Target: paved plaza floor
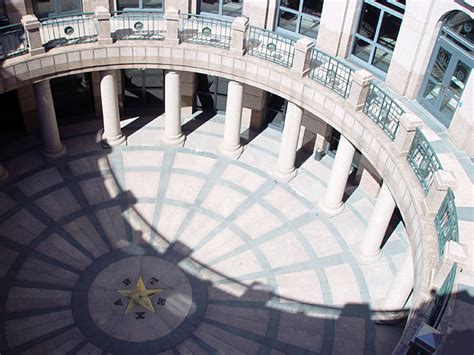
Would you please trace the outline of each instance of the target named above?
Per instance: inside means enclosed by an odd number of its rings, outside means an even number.
[[[372,311],[387,292],[399,264],[408,252],[408,244],[402,222],[397,226],[384,246],[382,259],[375,265],[359,264],[352,251],[362,237],[375,201],[359,188],[348,197],[345,212],[329,220],[316,206],[326,186],[332,163],[328,155],[318,162],[311,157],[302,163],[296,178],[288,184],[275,180],[271,173],[276,165],[281,132],[270,127],[250,139],[241,158],[234,160],[218,156],[217,149],[222,138],[224,117],[218,115],[206,121],[191,119],[184,124],[187,140],[184,148],[170,148],[159,145],[164,119],[134,118],[122,122],[128,145],[105,150],[96,142],[100,121],[90,121],[63,127],[60,134],[69,154],[56,162],[44,162],[39,151],[40,146],[31,137],[3,148],[4,163],[10,174],[8,182],[0,187],[0,353],[51,354],[75,353],[84,354],[227,353],[255,353],[388,354],[400,338],[403,327],[378,325],[372,320]]]

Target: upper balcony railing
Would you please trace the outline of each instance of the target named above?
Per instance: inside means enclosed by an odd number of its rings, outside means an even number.
[[[226,20],[206,17],[190,14],[180,14],[179,35],[179,39],[184,42],[207,45],[220,48],[229,49],[231,41],[231,22]]]
[[[311,50],[310,68],[309,73],[310,78],[324,85],[345,98],[348,98],[351,86],[353,70],[339,60],[315,48]]]
[[[45,48],[48,49],[56,47],[97,41],[98,31],[98,23],[93,13],[86,13],[72,16],[51,17],[40,20],[41,25],[40,30],[42,42]]]
[[[110,22],[112,38],[115,40],[164,40],[166,33],[166,25],[162,13],[156,12],[127,12],[118,11],[112,12],[112,16]]]
[[[435,227],[437,232],[439,245],[439,253],[440,257],[444,254],[445,246],[447,242],[451,240],[457,242],[459,241],[458,219],[456,210],[454,194],[452,190],[448,189],[446,196],[435,218]]]
[[[24,28],[21,24],[15,24],[2,27],[0,27],[0,59],[4,59],[9,58],[15,56],[24,54],[28,52],[28,40]]]
[[[394,141],[399,126],[400,118],[404,111],[390,96],[376,85],[371,82],[364,106],[364,113],[383,129],[383,131]]]

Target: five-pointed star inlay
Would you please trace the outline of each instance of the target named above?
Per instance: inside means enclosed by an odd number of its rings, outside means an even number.
[[[153,304],[151,300],[152,297],[161,293],[166,289],[146,289],[144,282],[142,277],[140,276],[134,289],[130,290],[117,290],[117,293],[128,298],[129,302],[125,311],[125,314],[134,309],[138,305],[153,313],[156,313]]]

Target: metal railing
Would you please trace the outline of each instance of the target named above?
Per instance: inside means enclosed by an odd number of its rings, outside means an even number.
[[[445,311],[447,305],[452,292],[456,275],[457,264],[454,263],[445,281],[436,294],[436,297],[428,319],[428,324],[434,328],[438,328]]]
[[[110,21],[112,37],[115,40],[164,40],[166,35],[166,24],[162,13],[156,12],[112,12],[112,16]]]
[[[47,49],[56,47],[97,41],[98,37],[98,22],[93,13],[85,13],[71,16],[51,17],[40,20],[41,24],[40,31],[43,45]]]
[[[287,68],[291,68],[293,64],[295,52],[295,41],[270,31],[255,27],[250,26],[247,33],[246,44],[246,50],[249,55],[255,56],[277,64]]]
[[[324,85],[346,99],[349,95],[352,80],[352,76],[353,70],[335,58],[317,49],[313,48],[311,51],[309,77],[314,80]]]
[[[440,257],[444,254],[445,246],[448,241],[451,240],[458,242],[459,238],[458,221],[456,209],[454,194],[452,190],[448,189],[446,196],[442,203],[434,221],[439,243],[439,253]]]
[[[368,94],[364,106],[364,113],[383,129],[384,132],[393,140],[395,139],[398,128],[401,115],[405,112],[390,96],[376,85],[370,82]]]
[[[231,41],[231,22],[224,20],[214,18],[204,17],[192,14],[180,14],[179,31],[179,37],[182,42],[201,44],[220,48],[229,49]]]
[[[422,186],[425,195],[427,195],[433,180],[434,173],[442,167],[436,154],[431,145],[418,127],[408,154],[407,159],[415,174]]]
[[[11,25],[0,27],[0,59],[4,59],[23,54],[28,51],[28,39],[23,26],[20,24]]]

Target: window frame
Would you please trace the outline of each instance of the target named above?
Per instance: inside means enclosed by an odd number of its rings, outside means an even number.
[[[389,69],[385,72],[374,65],[373,62],[377,49],[387,53],[393,56],[396,44],[392,50],[378,43],[381,28],[385,12],[401,20],[400,27],[402,27],[404,14],[396,11],[373,0],[364,0],[361,7],[358,24],[354,31],[349,58],[349,60],[369,70],[384,80],[385,80]],[[364,4],[370,5],[380,10],[379,17],[377,21],[377,24],[373,39],[367,38],[358,33],[362,20]],[[355,47],[358,40],[361,40],[369,43],[370,49],[369,57],[367,62],[361,59],[354,54]],[[404,12],[405,6],[397,1],[389,0],[385,0],[389,3],[399,8]],[[390,59],[389,68],[391,61]],[[397,38],[398,40],[398,33]]]
[[[37,15],[39,19],[44,19],[57,17],[70,16],[81,14],[83,13],[83,5],[82,0],[75,0],[76,4],[77,10],[66,11],[62,12],[60,4],[61,0],[51,0],[53,7],[53,12],[49,13],[45,16],[40,16],[39,14],[38,5],[38,1],[34,0],[33,3],[33,7],[35,15]]]
[[[224,0],[218,0],[219,2],[219,12],[218,14],[210,12],[202,11],[202,0],[198,1],[198,13],[205,16],[218,18],[231,19],[242,16],[244,1],[242,0],[242,9],[240,15],[236,16],[231,16],[223,15],[223,10]]]
[[[321,17],[311,15],[303,13],[304,0],[298,0],[299,2],[298,10],[292,9],[281,5],[282,0],[278,0],[278,5],[276,9],[276,14],[275,31],[291,38],[296,39],[303,37],[311,39],[312,41],[316,41],[318,36],[316,36],[316,38],[304,35],[305,34],[300,33],[302,20],[304,18],[308,18],[317,21],[319,26],[321,22]],[[296,31],[291,31],[279,26],[280,22],[280,10],[291,13],[297,16]],[[319,27],[318,29],[318,34],[319,36]],[[328,1],[333,1],[331,0],[325,0]]]
[[[154,8],[147,8],[143,7],[143,0],[139,0],[139,2],[138,7],[125,7],[121,9],[118,8],[119,0],[116,0],[116,7],[117,11],[128,12],[160,12],[160,13],[164,12],[165,4],[165,0],[162,0],[162,5],[160,9]]]

